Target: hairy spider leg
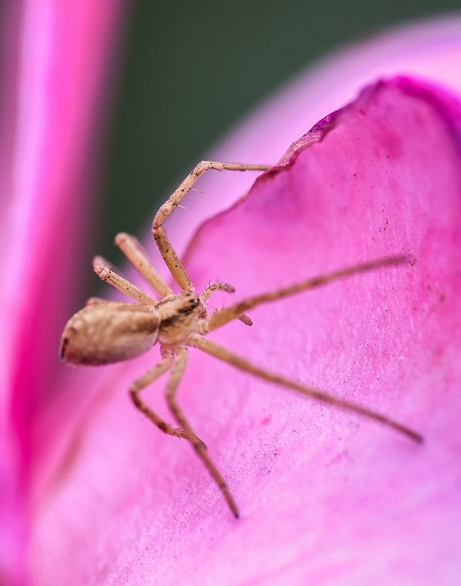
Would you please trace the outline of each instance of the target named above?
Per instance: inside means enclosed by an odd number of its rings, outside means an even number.
[[[191,346],[199,349],[241,370],[248,372],[257,377],[280,386],[294,390],[313,399],[333,406],[338,408],[342,408],[378,422],[395,430],[405,435],[418,443],[422,443],[423,437],[418,433],[406,426],[384,415],[364,407],[356,403],[340,399],[322,391],[302,384],[280,375],[259,367],[212,341],[197,334],[191,334],[187,340],[187,344]]]
[[[119,233],[115,239],[115,243],[145,280],[149,283],[156,293],[162,298],[166,297],[173,294],[172,290],[163,279],[149,261],[139,241],[134,237],[125,233]]]
[[[202,441],[198,439],[184,415],[175,398],[178,386],[185,370],[188,358],[188,352],[186,346],[177,346],[175,350],[176,357],[173,364],[167,386],[166,393],[166,398],[171,411],[178,423],[184,431],[187,438],[208,470],[211,476],[218,485],[230,508],[237,519],[239,515],[237,506],[223,478],[214,464],[208,455],[206,448]]]
[[[174,360],[174,352],[167,350],[162,350],[162,360],[132,384],[129,390],[134,405],[162,431],[169,435],[188,439],[186,433],[181,429],[175,429],[164,421],[156,414],[140,399],[139,394],[144,388],[153,383],[172,367]]]
[[[94,270],[101,280],[105,281],[112,286],[132,299],[143,305],[155,305],[156,301],[137,287],[113,271],[109,263],[103,258],[98,256],[93,259],[93,268]]]
[[[202,333],[206,333],[217,329],[239,316],[245,311],[254,307],[262,303],[275,301],[285,297],[317,287],[322,286],[338,279],[354,275],[358,273],[374,270],[380,267],[397,265],[410,261],[409,257],[405,255],[397,256],[379,259],[352,266],[302,281],[293,285],[250,297],[247,298],[231,306],[219,309],[213,312],[204,325]]]
[[[182,199],[195,183],[207,170],[214,169],[220,171],[226,170],[243,171],[253,170],[256,171],[264,171],[270,168],[268,165],[252,165],[236,163],[228,163],[207,161],[203,161],[199,163],[170,196],[166,202],[160,207],[154,219],[152,227],[152,233],[164,261],[173,277],[183,292],[189,292],[193,291],[193,286],[187,273],[162,227],[163,224],[179,204]]]

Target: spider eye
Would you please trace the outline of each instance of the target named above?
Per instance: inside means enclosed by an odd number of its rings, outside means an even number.
[[[200,302],[199,298],[197,297],[195,297],[191,299],[190,302],[191,307],[194,308],[198,306]]]
[[[179,313],[186,313],[186,314],[192,311],[197,308],[200,303],[200,299],[196,296],[195,295],[188,299],[186,304],[180,309],[179,308]]]
[[[183,296],[186,298],[187,302],[187,310],[195,309],[200,303],[200,298],[193,293],[187,293]]]

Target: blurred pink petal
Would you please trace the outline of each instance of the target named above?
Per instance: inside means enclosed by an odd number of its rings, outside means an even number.
[[[139,360],[108,368],[95,385],[102,398],[82,419],[64,464],[37,503],[34,559],[39,584],[179,583],[210,584],[452,584],[460,572],[459,526],[461,514],[458,461],[461,446],[457,426],[461,415],[459,354],[461,349],[459,252],[461,243],[461,104],[443,91],[403,77],[369,86],[354,103],[329,117],[294,145],[280,167],[258,180],[247,198],[202,226],[185,255],[189,272],[199,290],[217,277],[233,283],[240,297],[364,260],[405,252],[416,256],[416,264],[369,273],[254,310],[251,330],[237,321],[212,337],[258,364],[386,413],[424,433],[426,443],[421,447],[377,425],[260,382],[193,350],[179,400],[227,480],[243,516],[233,520],[218,491],[187,444],[162,435],[131,408],[125,391],[132,380],[159,359],[155,350]],[[153,407],[163,414],[161,383],[145,393]],[[226,300],[224,296],[212,298],[215,306]]]
[[[71,3],[58,0],[31,0],[4,4],[1,11],[2,53],[2,96],[0,157],[1,185],[0,245],[2,250],[0,303],[1,327],[0,458],[1,487],[0,516],[0,582],[7,585],[28,583],[26,552],[30,522],[30,476],[33,463],[31,429],[39,406],[60,388],[56,383],[57,370],[56,347],[62,325],[73,304],[68,292],[78,290],[74,270],[81,263],[82,250],[79,246],[83,223],[89,224],[89,197],[95,185],[94,166],[100,139],[94,129],[96,117],[101,119],[101,93],[110,87],[110,62],[117,53],[114,33],[117,28],[122,5],[119,0],[99,2],[80,0]]]

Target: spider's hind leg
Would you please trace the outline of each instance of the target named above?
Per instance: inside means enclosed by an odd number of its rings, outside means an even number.
[[[133,383],[130,388],[130,395],[135,406],[162,431],[166,434],[182,438],[187,437],[183,429],[175,429],[164,421],[155,413],[140,399],[139,394],[144,388],[151,384],[169,370],[173,364],[174,356],[172,352],[164,352],[162,360],[151,369]]]
[[[175,396],[186,366],[188,357],[188,353],[186,347],[178,347],[175,349],[176,355],[172,368],[166,391],[166,398],[171,411],[178,423],[185,432],[185,437],[189,440],[199,457],[205,465],[213,479],[218,485],[230,508],[235,517],[239,516],[238,510],[235,502],[224,480],[214,464],[211,460],[202,441],[197,437],[184,415],[176,400]]]
[[[210,340],[197,334],[192,334],[188,339],[188,345],[198,348],[226,363],[266,381],[295,391],[317,401],[350,411],[393,429],[418,443],[423,443],[422,435],[410,428],[387,416],[356,403],[338,398],[319,389],[313,388],[268,370],[259,367]]]

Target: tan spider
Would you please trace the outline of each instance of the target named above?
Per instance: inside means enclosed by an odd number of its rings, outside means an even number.
[[[422,436],[409,428],[381,414],[354,403],[339,399],[322,391],[304,385],[254,365],[205,337],[206,334],[223,326],[231,320],[238,319],[246,325],[252,325],[251,320],[244,312],[262,303],[272,301],[358,273],[407,262],[409,257],[400,256],[379,259],[340,270],[273,291],[250,297],[228,307],[207,314],[206,302],[212,292],[217,290],[233,292],[233,287],[225,283],[212,283],[199,295],[195,294],[191,281],[168,239],[162,225],[200,176],[208,169],[245,171],[250,170],[267,170],[268,166],[204,161],[198,164],[160,208],[153,221],[152,233],[161,254],[172,276],[182,291],[177,296],[147,260],[135,237],[122,233],[115,238],[116,244],[159,296],[159,302],[115,273],[101,257],[94,258],[94,269],[99,277],[130,297],[138,303],[123,303],[93,298],[89,300],[86,307],[75,314],[65,326],[60,345],[60,356],[64,361],[78,365],[101,365],[127,360],[143,354],[159,341],[162,359],[156,365],[131,385],[130,393],[135,406],[166,434],[187,439],[191,444],[220,488],[233,514],[238,517],[237,506],[224,480],[209,456],[205,444],[197,437],[176,401],[175,395],[184,372],[188,357],[187,346],[194,347],[255,376],[293,390],[322,402],[351,411],[390,427],[417,442],[422,442]],[[141,400],[140,392],[170,369],[165,397],[172,414],[181,428],[174,428],[164,421]]]

